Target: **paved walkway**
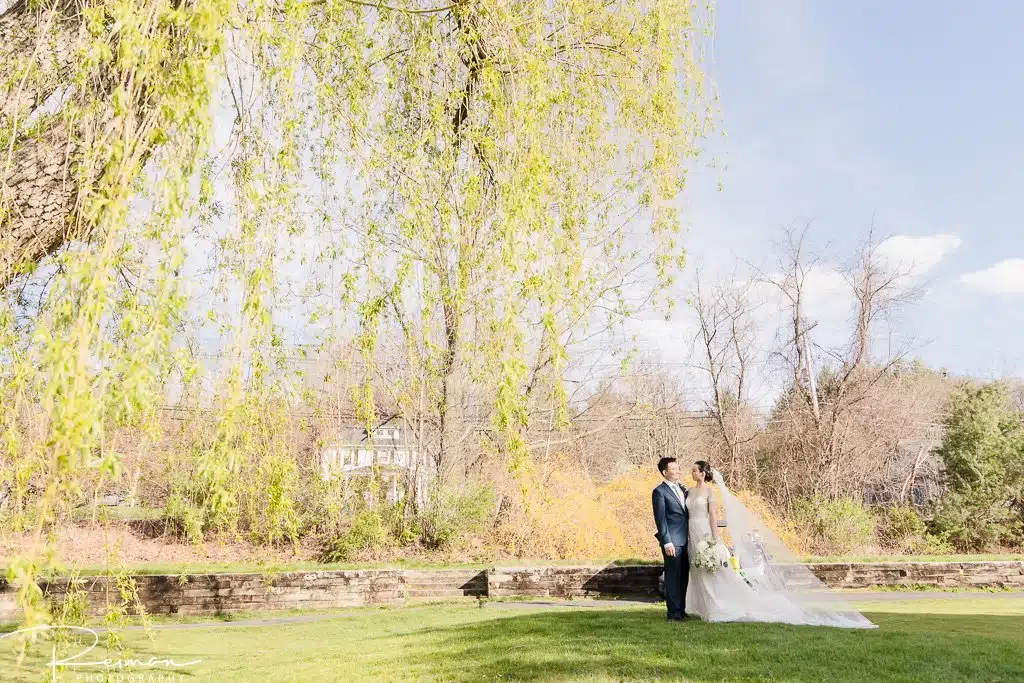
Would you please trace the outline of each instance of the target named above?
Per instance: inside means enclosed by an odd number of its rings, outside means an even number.
[[[562,609],[583,609],[622,608],[646,606],[657,603],[655,601],[627,600],[578,599],[566,600],[552,600],[538,599],[534,600],[495,601],[486,603],[486,608],[497,609],[519,609],[528,608],[535,609],[539,608]]]
[[[368,609],[356,609],[348,611],[320,612],[308,614],[229,621],[212,620],[203,622],[155,624],[150,627],[153,631],[168,630],[218,629],[244,627],[261,627],[314,622],[379,613]],[[977,592],[961,591],[957,592],[919,591],[910,592],[879,591],[859,593],[850,592],[842,594],[852,601],[860,603],[934,599],[1007,599],[1024,601],[1024,592]],[[625,600],[575,599],[571,600],[538,599],[532,600],[487,601],[483,604],[485,609],[509,610],[540,609],[611,609],[650,606],[654,601]],[[431,609],[432,604],[393,608],[405,612]],[[144,631],[144,626],[129,626],[118,630],[133,631]],[[449,604],[473,604],[468,600]],[[99,634],[106,629],[95,629]]]

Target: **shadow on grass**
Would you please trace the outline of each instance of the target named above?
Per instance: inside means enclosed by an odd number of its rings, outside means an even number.
[[[609,610],[522,614],[451,627],[418,630],[397,639],[408,665],[403,671],[412,677],[445,680],[676,680],[699,681],[744,680],[828,681],[1024,681],[1024,618],[996,616],[904,615],[870,615],[882,628],[870,631],[757,624],[706,624],[696,621],[668,623],[655,610]],[[366,662],[370,676],[387,664],[382,660]]]

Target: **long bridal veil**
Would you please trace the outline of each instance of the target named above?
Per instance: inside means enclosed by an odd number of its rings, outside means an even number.
[[[716,468],[713,472],[714,482],[721,492],[726,524],[734,545],[734,552],[740,564],[742,576],[757,593],[780,595],[802,612],[801,622],[848,628],[875,628],[876,626],[851,606],[845,597],[829,588],[803,563],[789,549],[768,527],[729,491],[720,472]]]

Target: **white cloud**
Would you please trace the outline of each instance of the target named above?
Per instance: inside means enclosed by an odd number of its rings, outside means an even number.
[[[842,273],[836,268],[826,265],[810,267],[804,282],[804,302],[808,312],[814,315],[820,310],[822,313],[846,306],[851,299],[851,295],[848,284]]]
[[[959,281],[965,286],[976,291],[987,294],[1009,294],[1024,295],[1024,258],[1014,258],[1001,261],[985,269],[962,275]]]
[[[910,271],[911,275],[920,276],[933,269],[943,260],[961,246],[962,241],[958,235],[946,233],[920,236],[896,235],[884,240],[878,247],[877,254],[889,268]]]

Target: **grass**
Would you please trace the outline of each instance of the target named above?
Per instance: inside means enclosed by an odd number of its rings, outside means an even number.
[[[1001,599],[995,597],[985,600],[966,598],[959,599],[929,598],[906,600],[874,601],[852,604],[863,610],[874,614],[941,615],[977,616],[979,615],[1024,617],[1024,599],[1020,598]],[[1024,626],[1023,618],[1020,626]]]
[[[147,615],[144,619],[135,615],[125,615],[118,626],[127,626],[134,630],[144,629],[145,622],[157,629],[187,625],[202,624],[206,626],[214,626],[218,624],[231,624],[255,620],[286,620],[297,617],[304,619],[310,618],[317,620],[338,617],[364,616],[380,612],[398,610],[414,611],[418,609],[428,609],[438,606],[451,606],[458,603],[455,599],[419,602],[413,607],[382,605],[316,610],[296,608],[269,611],[245,610],[212,614],[177,615],[155,614]],[[102,617],[90,617],[83,625],[95,629],[107,629]],[[11,633],[19,628],[19,624],[7,622],[0,625],[0,635]]]
[[[873,606],[869,617],[881,626],[873,632],[760,624],[667,623],[661,605],[591,609],[546,609],[523,605],[452,606],[363,611],[313,622],[257,627],[216,623],[207,628],[155,631],[152,643],[139,630],[123,633],[135,659],[171,657],[178,661],[203,660],[175,680],[239,682],[264,681],[413,680],[458,681],[524,680],[537,681],[682,680],[693,681],[1024,681],[1024,612],[1019,599],[998,597],[905,601]],[[39,680],[46,654],[33,655],[23,670],[15,670],[9,646],[0,640],[0,671],[11,681]],[[57,680],[79,680],[84,671],[59,673]]]

